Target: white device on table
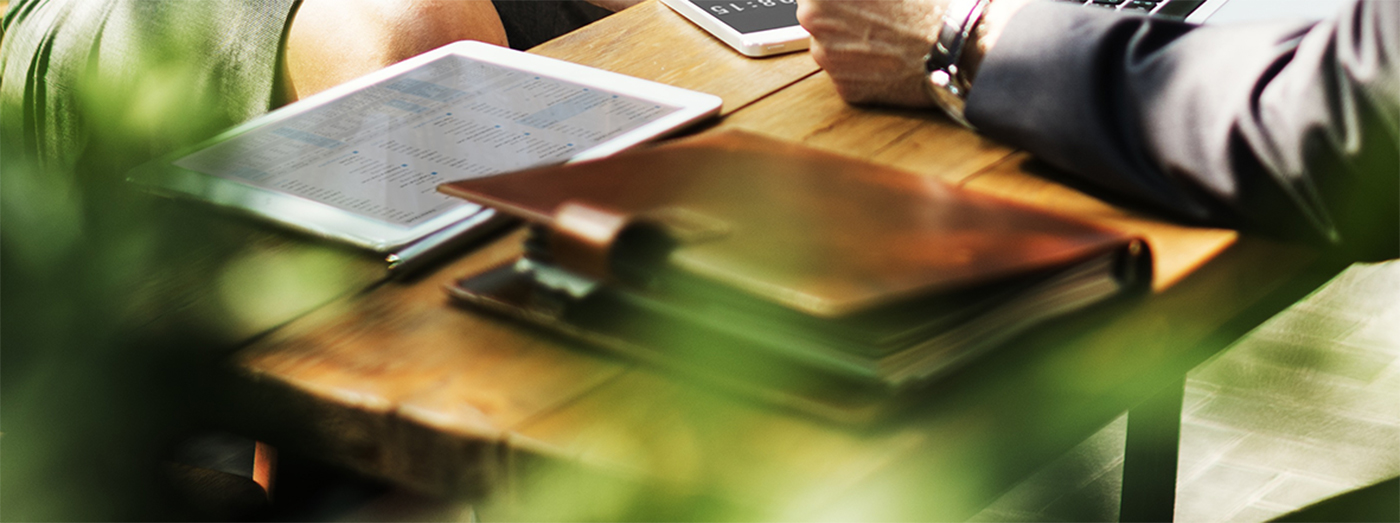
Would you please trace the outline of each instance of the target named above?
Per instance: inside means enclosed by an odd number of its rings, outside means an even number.
[[[809,34],[798,23],[796,16],[796,0],[661,0],[664,4],[743,54],[752,57],[759,57],[807,49],[809,45]]]
[[[454,180],[491,175],[545,164],[599,158],[661,136],[718,113],[722,101],[715,96],[477,42],[456,42],[290,105],[239,126],[194,147],[144,165],[128,177],[156,191],[204,200],[257,215],[299,230],[383,253],[418,241],[445,242],[443,231],[457,235],[491,222],[494,211],[436,192],[436,186]]]

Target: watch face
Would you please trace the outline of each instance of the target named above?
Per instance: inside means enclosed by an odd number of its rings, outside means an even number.
[[[741,33],[750,33],[799,25],[796,16],[796,0],[689,0],[694,4]]]

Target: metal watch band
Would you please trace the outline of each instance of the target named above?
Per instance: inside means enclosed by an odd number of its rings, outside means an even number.
[[[990,0],[954,0],[944,13],[937,39],[925,59],[925,69],[929,76],[928,85],[935,101],[946,114],[961,125],[971,128],[971,124],[963,116],[969,85],[958,66],[966,45],[973,31],[985,12]]]

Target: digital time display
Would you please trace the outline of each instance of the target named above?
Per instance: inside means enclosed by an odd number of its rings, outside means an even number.
[[[797,6],[795,0],[690,0],[696,5],[741,33],[750,33],[798,25],[796,14]]]

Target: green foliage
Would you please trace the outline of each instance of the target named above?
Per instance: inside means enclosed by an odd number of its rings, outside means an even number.
[[[249,93],[230,92],[207,67],[219,36],[175,30],[167,34],[135,34],[137,55],[114,53],[121,61],[78,65],[47,61],[31,76],[33,93],[13,84],[4,86],[0,138],[0,382],[4,460],[0,472],[0,517],[6,520],[142,519],[180,517],[162,497],[156,464],[165,444],[189,424],[202,389],[198,386],[218,349],[298,313],[332,293],[344,261],[318,247],[289,248],[273,254],[245,252],[249,227],[197,205],[154,198],[124,181],[129,168],[225,129],[238,116],[227,108]],[[197,27],[204,2],[167,2],[161,12],[172,20],[152,27]],[[3,52],[8,67],[19,63],[24,51],[9,39]],[[46,73],[62,73],[65,66],[77,71],[63,87],[44,80]],[[54,108],[47,114],[24,113],[34,107]],[[99,7],[101,2],[79,3],[73,10]],[[257,293],[259,286],[278,292]]]

